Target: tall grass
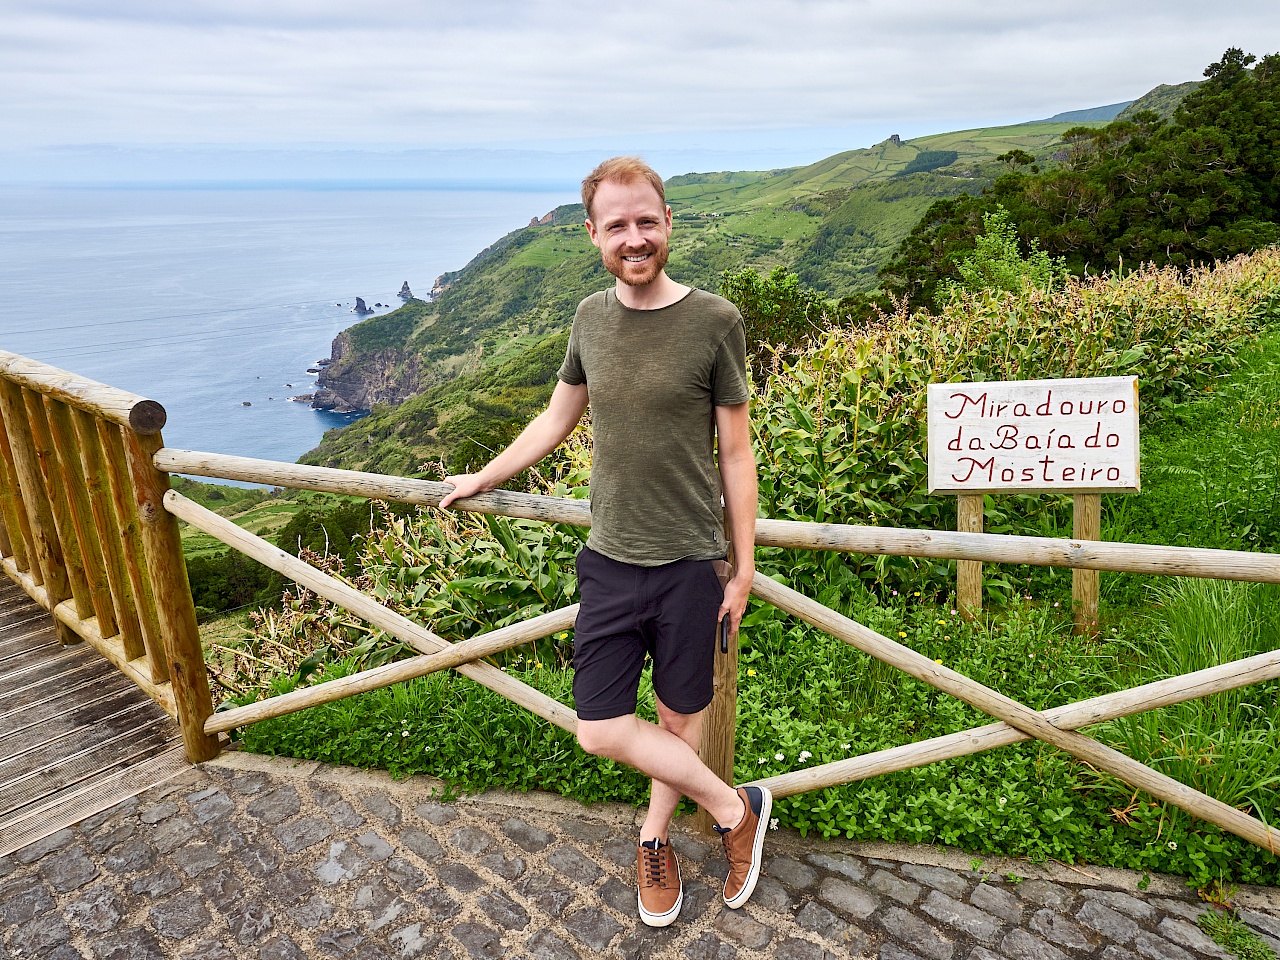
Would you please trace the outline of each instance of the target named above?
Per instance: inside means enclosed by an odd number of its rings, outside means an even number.
[[[1099,735],[1132,757],[1230,805],[1250,811],[1265,820],[1274,821],[1279,811],[1274,789],[1280,782],[1280,683],[1267,682],[1099,725]],[[1280,586],[1194,579],[1179,579],[1158,584],[1152,591],[1151,629],[1125,644],[1120,651],[1125,686],[1177,676],[1280,648]],[[1133,798],[1119,805],[1132,817],[1176,825],[1188,816],[1173,807]],[[1098,782],[1119,800],[1134,792],[1128,787],[1104,777]]]

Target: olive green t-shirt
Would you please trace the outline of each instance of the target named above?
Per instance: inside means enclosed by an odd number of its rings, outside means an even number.
[[[592,530],[587,546],[617,561],[650,567],[683,558],[712,559],[725,557],[721,482],[714,455],[715,406],[740,404],[749,400],[744,320],[727,299],[693,288],[680,301],[656,310],[633,310],[620,303],[613,289],[595,294],[580,302],[573,322],[566,357],[557,375],[564,383],[588,386],[593,434],[591,493]]]

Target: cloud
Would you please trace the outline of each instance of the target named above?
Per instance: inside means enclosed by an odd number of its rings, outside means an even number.
[[[1272,0],[1247,0],[1222,7],[1172,0],[1161,4],[1082,1],[1073,4],[864,0],[653,0],[642,7],[575,0],[432,2],[294,0],[290,2],[118,0],[109,6],[87,0],[0,3],[0,133],[9,143],[166,142],[365,142],[450,145],[544,141],[702,131],[865,126],[959,125],[1036,117],[1136,97],[1158,83],[1193,79],[1229,45],[1263,54],[1280,48],[1280,11]]]

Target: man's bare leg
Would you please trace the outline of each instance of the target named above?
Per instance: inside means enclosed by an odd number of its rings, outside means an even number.
[[[637,769],[663,787],[655,792],[663,804],[669,806],[668,822],[680,795],[687,796],[707,809],[722,827],[735,827],[744,815],[743,803],[734,788],[724,783],[701,761],[693,747],[673,732],[631,714],[621,717],[594,721],[578,720],[578,741],[587,753],[604,756]]]
[[[652,780],[651,797],[645,821],[641,826],[640,841],[657,838],[665,843],[669,840],[669,826],[682,795],[677,789],[660,780]],[[669,731],[689,745],[696,753],[699,748],[703,712],[692,714],[683,714],[672,710],[655,696],[660,728]]]

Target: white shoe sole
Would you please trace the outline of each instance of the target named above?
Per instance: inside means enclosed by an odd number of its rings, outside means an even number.
[[[645,910],[643,905],[637,897],[639,915],[643,923],[651,927],[664,927],[674,922],[680,913],[683,899],[683,890],[682,888],[673,907],[665,913],[659,914],[650,913]]]
[[[772,806],[772,795],[768,789],[761,787],[762,798],[759,819],[753,845],[752,866],[742,890],[732,898],[724,897],[724,903],[731,909],[739,909],[747,902],[754,891],[760,872],[764,838],[769,826]]]

